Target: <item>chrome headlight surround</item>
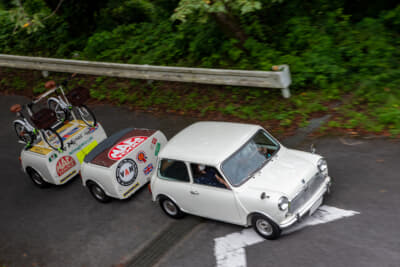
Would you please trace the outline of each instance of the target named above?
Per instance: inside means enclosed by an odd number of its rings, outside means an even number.
[[[320,158],[318,161],[317,166],[320,173],[321,173],[325,176],[329,175],[328,174],[328,167],[327,162],[324,158]]]
[[[278,208],[282,211],[284,211],[288,209],[289,207],[290,202],[289,201],[287,197],[283,196],[279,199],[278,204]]]

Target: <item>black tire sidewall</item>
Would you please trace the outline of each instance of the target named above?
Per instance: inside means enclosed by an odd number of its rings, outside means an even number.
[[[44,180],[38,172],[33,169],[28,169],[27,171],[28,175],[33,183],[34,183],[34,185],[40,188],[44,188],[49,187],[50,184]],[[32,176],[37,175],[37,177],[35,178]],[[39,181],[40,183],[37,182]]]
[[[261,236],[266,239],[270,240],[274,240],[278,238],[279,238],[280,234],[281,234],[281,230],[278,225],[271,220],[267,217],[263,215],[259,214],[257,214],[253,216],[251,221],[252,223],[253,229]],[[260,220],[261,219],[267,221],[271,226],[273,231],[271,235],[266,235],[259,231],[256,224],[258,220]]]
[[[106,203],[110,202],[111,198],[108,196],[106,194],[102,188],[98,185],[95,183],[90,183],[88,186],[90,192],[94,198],[98,201],[102,203]],[[93,190],[97,190],[95,189],[99,189],[100,192],[101,190],[102,197],[98,197],[100,196]]]
[[[169,198],[167,197],[160,197],[159,202],[160,206],[166,215],[167,215],[172,218],[177,219],[182,218],[184,215],[184,213],[182,212],[177,204]],[[167,201],[173,204],[175,207],[177,211],[177,213],[175,214],[171,214],[164,206],[164,202],[165,202]]]

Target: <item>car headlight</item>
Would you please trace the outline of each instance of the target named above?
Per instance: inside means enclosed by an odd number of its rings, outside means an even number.
[[[278,208],[282,211],[284,211],[288,209],[289,205],[289,201],[287,197],[283,196],[279,199],[278,204]]]
[[[327,174],[328,176],[328,167],[327,163],[325,159],[321,158],[318,162],[317,165],[319,172],[320,172],[326,176]]]

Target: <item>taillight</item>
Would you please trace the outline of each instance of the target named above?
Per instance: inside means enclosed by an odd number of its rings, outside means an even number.
[[[22,161],[20,156],[19,159],[20,163],[22,166]]]
[[[150,193],[152,193],[151,188],[150,182],[148,185],[148,189]]]

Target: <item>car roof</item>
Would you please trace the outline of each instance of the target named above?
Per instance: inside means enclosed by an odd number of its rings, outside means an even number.
[[[225,122],[215,122],[209,121],[207,122],[198,122],[191,125],[184,129],[172,138],[162,150],[159,155],[160,158],[165,158],[217,166],[224,160],[238,149],[254,135],[261,127],[257,125]]]

